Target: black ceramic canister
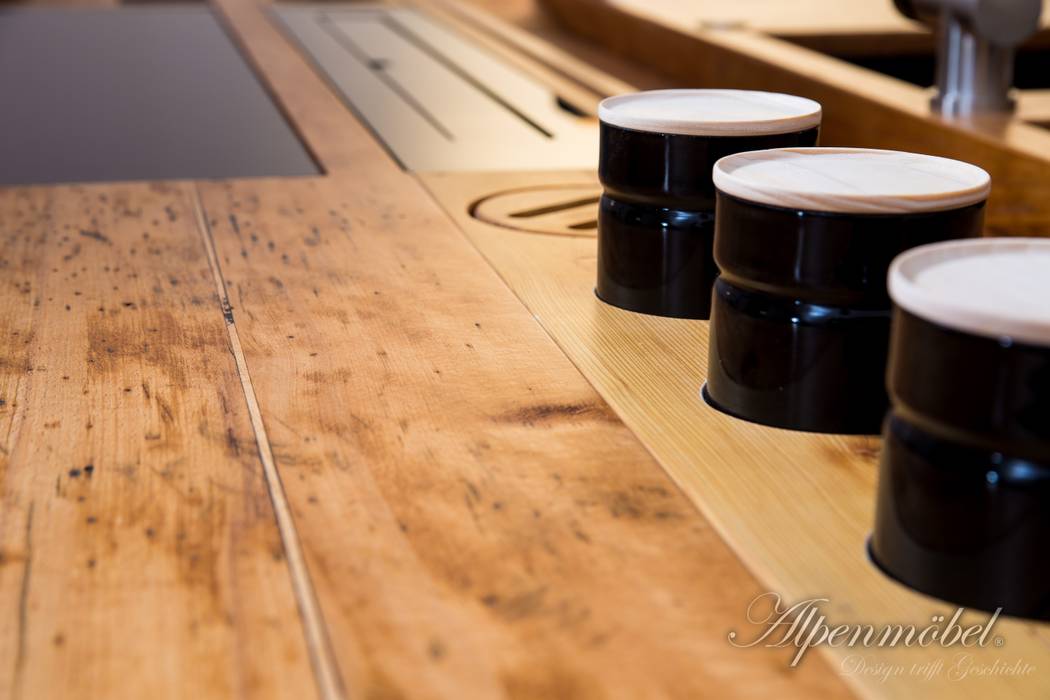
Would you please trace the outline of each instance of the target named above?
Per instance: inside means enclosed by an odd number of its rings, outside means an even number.
[[[740,90],[661,90],[624,95],[607,99],[600,104],[600,155],[599,174],[604,190],[599,209],[597,296],[606,303],[633,311],[670,317],[705,319],[709,316],[712,284],[718,272],[712,258],[715,198],[710,169],[723,156],[743,151],[817,143],[822,108],[817,102],[796,96]]]
[[[878,434],[888,405],[884,378],[889,346],[891,307],[885,280],[892,258],[910,248],[940,240],[980,236],[990,179],[985,171],[967,163],[924,155],[863,149],[803,148],[737,154],[717,162],[713,174],[718,193],[714,257],[722,272],[714,288],[705,400],[729,414],[763,424],[806,431],[859,434]]]
[[[871,548],[874,560],[893,577],[922,592],[968,607],[1045,620],[1050,619],[1050,286],[1050,240],[988,239],[930,245],[908,252],[893,262],[888,286],[895,305],[888,384],[893,406],[884,428],[875,528]]]

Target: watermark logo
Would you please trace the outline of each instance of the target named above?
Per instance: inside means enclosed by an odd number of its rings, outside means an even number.
[[[820,607],[830,601],[825,598],[812,598],[789,605],[784,602],[779,594],[771,592],[756,597],[747,608],[747,619],[754,633],[745,642],[735,630],[729,632],[728,641],[738,648],[764,647],[769,648],[796,648],[789,665],[794,668],[801,662],[809,650],[822,645],[835,648],[954,647],[982,648],[989,646],[1002,647],[1005,641],[992,633],[1002,610],[997,608],[983,623],[963,625],[960,621],[967,609],[959,607],[951,616],[935,615],[930,618],[930,623],[921,626],[913,624],[834,624],[829,622]]]
[[[952,657],[912,663],[891,663],[862,654],[850,654],[843,658],[840,664],[841,675],[867,677],[885,683],[893,679],[910,677],[929,682],[940,680],[956,682],[978,678],[1001,677],[1026,677],[1032,675],[1036,669],[1034,665],[1019,658],[1006,660],[997,658],[990,661],[978,659],[973,653],[959,652]]]

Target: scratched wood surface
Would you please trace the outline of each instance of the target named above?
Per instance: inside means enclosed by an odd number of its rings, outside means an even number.
[[[780,652],[740,654],[728,647],[726,634],[761,588],[421,187],[398,168],[251,3],[229,1],[221,6],[329,174],[324,179],[201,184],[201,198],[263,421],[292,511],[330,642],[330,658],[350,696],[377,694],[435,697],[694,696],[711,689],[724,697],[845,695],[845,686],[821,664],[788,674]]]
[[[593,296],[597,238],[529,233],[492,225],[469,215],[474,203],[490,192],[531,186],[550,189],[556,182],[575,185],[569,198],[552,196],[549,205],[580,201],[580,191],[589,181],[597,192],[594,172],[490,174],[432,173],[419,176],[564,351],[764,583],[792,601],[825,596],[829,621],[875,624],[911,620],[920,625],[935,614],[952,614],[953,606],[913,592],[885,577],[866,557],[866,544],[874,519],[876,464],[882,441],[876,437],[823,435],[774,429],[734,419],[707,406],[698,395],[706,375],[708,323],[641,315],[610,307]],[[866,698],[1045,698],[1050,692],[1050,625],[1004,619],[995,630],[1006,644],[973,652],[977,664],[1012,663],[1019,658],[1037,669],[1025,677],[986,676],[955,680],[948,673],[959,655],[959,649],[822,649],[831,665]],[[858,658],[870,668],[943,662],[945,671],[931,680],[910,674],[882,679],[875,673],[855,673]],[[595,216],[596,203],[572,205],[575,218]]]
[[[794,680],[783,675],[781,654],[739,655],[726,646],[725,635],[760,588],[710,528],[464,240],[401,174],[370,169],[369,179],[339,178],[330,182],[208,185],[201,190],[252,380],[314,582],[336,663],[351,696],[381,694],[429,697],[586,697],[620,693],[689,697],[711,687],[748,697],[836,691],[837,678],[816,666]],[[393,196],[419,197],[416,212],[394,203]]]
[[[735,650],[725,635],[744,624],[746,603],[773,584],[804,590],[805,573],[784,574],[788,559],[810,561],[806,546],[772,555],[759,539],[787,518],[779,511],[755,521],[711,509],[697,491],[713,485],[741,512],[753,488],[709,472],[710,483],[683,478],[680,466],[699,444],[712,448],[714,467],[733,464],[713,440],[742,441],[729,421],[704,438],[675,422],[658,456],[688,493],[683,492],[647,451],[662,430],[658,417],[641,420],[634,401],[659,401],[629,367],[638,348],[677,362],[653,368],[680,390],[693,379],[679,372],[704,346],[697,328],[624,324],[588,307],[593,240],[578,236],[554,247],[543,237],[485,248],[462,211],[465,198],[532,179],[430,182],[450,217],[414,177],[400,171],[253,0],[221,0],[219,8],[233,35],[328,173],[323,178],[14,189],[0,191],[0,436],[0,607],[0,697],[543,697],[850,697],[853,693],[825,657],[788,671],[785,651]],[[509,35],[469,12],[454,14],[541,64],[529,70],[575,81],[582,101],[614,84],[526,37]],[[872,445],[833,441],[851,513],[867,517]],[[615,334],[622,346],[603,355],[628,382],[614,392],[615,372],[600,376],[579,335]],[[817,560],[819,566],[855,566],[854,524]],[[778,452],[777,440],[764,437],[743,452]],[[694,441],[675,459],[666,454],[682,438]],[[1010,644],[1027,636],[1008,624]],[[889,605],[915,596],[879,598]]]
[[[204,249],[194,221],[191,189],[159,185],[9,188],[0,192],[0,555],[0,698],[54,698],[311,697],[313,680],[278,534]]]
[[[415,180],[401,172],[253,2],[223,2],[229,26],[329,173],[325,177],[293,180],[8,189],[0,193],[0,256],[6,281],[0,299],[0,496],[0,602],[5,614],[0,640],[0,697],[609,697],[614,696],[849,697],[844,684],[820,660],[789,673],[783,652],[737,652],[725,640],[761,586]]]

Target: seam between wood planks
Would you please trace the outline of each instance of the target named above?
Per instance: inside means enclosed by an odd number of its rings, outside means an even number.
[[[14,674],[12,685],[13,697],[21,698],[23,672],[27,650],[28,608],[28,599],[30,588],[33,555],[32,534],[35,502],[31,501],[27,512],[24,547],[25,564],[21,581],[18,602],[18,624],[17,645]]]
[[[193,203],[199,231],[208,257],[230,342],[230,349],[235,361],[256,442],[266,484],[287,563],[320,698],[324,700],[344,700],[346,696],[313,585],[305,561],[289,503],[279,474],[240,342],[214,243],[211,227],[206,216],[199,188],[193,184]]]

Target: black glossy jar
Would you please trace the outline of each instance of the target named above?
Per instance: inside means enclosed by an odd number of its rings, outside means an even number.
[[[904,250],[927,243],[981,235],[987,178],[983,170],[964,164],[977,184],[967,196],[950,201],[971,202],[951,208],[923,212],[927,199],[916,206],[900,193],[882,196],[875,190],[858,201],[844,169],[819,173],[833,182],[828,193],[802,188],[770,196],[762,175],[749,190],[748,173],[737,171],[735,184],[720,176],[719,168],[733,168],[732,157],[716,167],[716,179],[726,187],[749,195],[747,200],[719,189],[714,257],[722,272],[714,288],[705,400],[728,414],[767,425],[806,431],[855,434],[878,434],[888,406],[884,377],[889,347],[891,308],[885,279],[892,259]],[[796,169],[817,168],[809,162],[828,156],[854,157],[863,183],[867,161],[907,157],[911,154],[853,149],[797,149],[789,153],[767,152],[788,170],[784,181],[793,188]],[[781,207],[757,200],[779,201]],[[892,171],[884,184],[892,185]]]
[[[664,90],[626,95],[605,100],[601,107],[599,175],[604,188],[599,212],[597,294],[602,301],[628,310],[678,318],[705,319],[709,316],[712,284],[718,272],[712,257],[715,199],[711,170],[717,160],[732,153],[777,147],[814,145],[818,140],[820,105],[804,98],[769,93],[723,90]]]
[[[1050,262],[1050,241],[999,239],[931,246],[901,257],[891,273],[891,293],[897,303],[888,378],[893,407],[884,429],[875,529],[871,545],[873,559],[891,576],[920,591],[961,605],[986,610],[1001,608],[1006,614],[1050,620],[1050,358],[1050,306],[1036,324],[1017,316],[1017,305],[1000,295],[1002,309],[995,311],[997,288],[1021,286],[1035,274],[1047,279]],[[978,313],[942,282],[925,288],[921,281],[933,266],[951,264],[964,255],[980,261],[982,275],[998,278],[998,285],[990,285]],[[1025,257],[1027,269],[1001,270],[1003,251]],[[1050,305],[1050,282],[1046,282],[1042,304]],[[977,278],[968,274],[959,278],[969,287]]]

